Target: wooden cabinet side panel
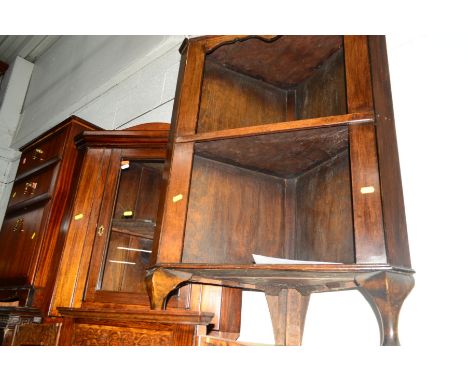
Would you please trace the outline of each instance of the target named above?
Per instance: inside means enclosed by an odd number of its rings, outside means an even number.
[[[203,45],[198,42],[189,42],[186,54],[181,58],[186,61],[183,64],[183,77],[181,78],[180,97],[177,107],[176,114],[172,121],[173,127],[176,136],[181,136],[195,133],[198,115],[203,74],[205,55]]]
[[[74,137],[85,128],[81,126],[73,126],[69,129],[65,144],[63,158],[53,194],[53,207],[49,218],[47,235],[45,238],[39,261],[35,275],[34,284],[35,288],[40,292],[36,294],[33,305],[41,309],[46,314],[49,308],[52,293],[56,277],[58,266],[62,252],[66,234],[70,223],[72,208],[72,204],[76,194],[76,188],[79,178],[82,162],[83,164],[84,151],[76,149],[74,142]]]
[[[375,130],[374,126],[360,125],[354,125],[349,127],[350,154],[354,228],[356,263],[387,263],[384,238],[378,162],[376,146]],[[367,36],[344,36],[344,43],[348,113],[368,111],[373,111],[373,97]]]
[[[190,183],[192,168],[194,143],[180,143],[173,147],[170,175],[167,181],[167,188],[165,194],[165,199],[164,214],[162,218],[159,244],[153,248],[153,252],[157,254],[157,263],[181,262],[181,260],[185,228]],[[158,239],[154,241],[158,244]]]
[[[350,155],[352,186],[353,208],[356,263],[387,263],[383,231],[382,208],[380,194],[380,184],[377,163],[377,155],[375,143],[375,130],[373,125],[355,125],[350,127]]]
[[[411,267],[402,186],[393,109],[386,46],[384,36],[369,36],[369,48],[372,71],[372,81],[376,123],[376,131],[380,176],[384,226],[388,260],[390,264],[397,266]]]
[[[53,316],[57,314],[56,308],[60,306],[80,306],[85,284],[98,216],[100,211],[99,206],[104,190],[110,155],[110,150],[100,149],[92,149],[87,154],[84,162],[73,210],[72,217],[65,241],[63,253],[59,268],[50,311]]]
[[[370,66],[368,54],[367,36],[344,36],[346,84],[346,88],[348,109],[348,113],[371,111],[373,110],[373,105],[371,81]]]

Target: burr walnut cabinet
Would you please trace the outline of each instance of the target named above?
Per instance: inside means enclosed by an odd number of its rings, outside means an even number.
[[[70,217],[70,209],[74,194],[83,156],[82,152],[76,150],[73,139],[80,132],[100,129],[78,117],[72,116],[20,149],[22,153],[3,224],[0,233],[0,327],[4,332],[4,336],[10,338],[15,326],[19,323],[39,321],[48,311],[58,265]]]
[[[310,293],[354,289],[360,290],[375,311],[381,329],[381,345],[399,345],[397,325],[400,307],[414,284],[409,253],[385,42],[384,36],[215,36],[187,39],[181,48],[182,57],[173,117],[164,195],[157,225],[160,235],[153,248],[158,257],[146,280],[153,309],[164,309],[166,298],[182,284],[216,285],[233,288],[262,291],[266,294],[277,344],[300,345]],[[253,254],[274,258],[260,264],[253,264]]]

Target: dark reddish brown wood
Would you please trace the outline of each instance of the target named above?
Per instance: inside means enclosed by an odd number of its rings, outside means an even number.
[[[146,278],[146,284],[151,303],[151,309],[164,310],[167,297],[171,291],[175,289],[190,278],[187,274],[175,271],[167,271],[160,269],[152,273],[152,275]]]
[[[182,271],[189,282],[227,287],[267,291],[271,295],[279,289],[292,289],[305,296],[310,293],[357,288],[356,275],[382,271],[411,274],[404,261],[402,268],[392,267],[386,253],[382,210],[380,168],[374,124],[374,97],[388,98],[389,93],[373,84],[376,80],[372,65],[381,59],[382,47],[374,48],[366,36],[289,36],[283,37],[217,36],[187,40],[184,46],[184,68],[179,80],[173,122],[175,137],[171,142],[170,171],[167,171],[166,206],[161,218],[163,225],[156,264],[167,270]],[[337,261],[345,264],[281,266],[251,266],[251,253],[290,259]],[[273,318],[284,333],[288,332],[287,317],[301,317],[305,304],[299,302],[294,309],[278,309]],[[386,208],[402,206],[397,197],[390,196]],[[384,231],[395,238],[403,230],[401,223],[395,231]],[[297,341],[301,334],[300,324],[291,329]],[[389,213],[388,224],[399,219],[396,213]],[[376,99],[382,109],[388,114],[388,104]],[[202,296],[202,288],[192,288],[192,295]],[[382,133],[378,145],[388,144]],[[398,246],[396,238],[392,244],[394,252]],[[324,46],[313,45],[321,40]],[[311,59],[317,52],[320,59]],[[219,305],[207,304],[217,310]]]
[[[314,70],[309,78],[297,86],[296,90],[297,102],[296,100],[297,119],[302,119],[344,115],[347,113],[345,72],[343,54],[343,49],[339,49],[319,67]]]
[[[132,251],[119,251],[114,247],[118,244],[124,248],[141,248],[151,251],[154,228],[158,205],[159,191],[162,173],[162,162],[165,158],[169,124],[152,123],[136,126],[127,131],[112,132],[108,131],[95,134],[82,134],[77,140],[77,144],[87,150],[77,198],[74,207],[75,220],[69,230],[55,295],[53,314],[57,314],[56,307],[81,307],[85,300],[88,307],[91,303],[127,306],[138,304],[146,306],[150,303],[143,285],[145,269],[148,265],[149,253],[134,262],[126,256],[137,255]],[[126,170],[121,170],[121,160],[130,160],[130,167]],[[124,267],[125,261],[136,265],[130,269]],[[124,211],[131,211],[132,215],[129,220],[124,215]],[[113,262],[106,262],[108,252]]]
[[[42,171],[37,172],[28,177],[16,182],[15,183],[12,189],[7,212],[11,211],[13,206],[21,203],[21,208],[25,208],[34,203],[37,199],[45,196],[50,199],[55,186],[55,183],[60,165],[52,166],[47,167]]]
[[[221,288],[221,295],[219,319],[219,331],[222,335],[226,336],[226,333],[232,334],[234,333],[236,340],[240,331],[241,323],[241,314],[235,314],[236,311],[240,313],[242,306],[242,290],[237,288]]]
[[[13,346],[56,346],[58,343],[60,329],[61,325],[60,323],[56,323],[38,324],[31,323],[18,326],[18,328],[15,333],[12,343]]]
[[[48,134],[30,147],[24,147],[24,151],[18,165],[17,178],[19,180],[43,169],[44,167],[52,164],[51,161],[57,162],[62,158],[64,150],[64,143],[67,135],[66,129],[61,128],[60,130],[54,129]]]
[[[86,270],[87,276],[87,284],[85,296],[78,296],[78,299],[93,300],[96,289],[101,289],[101,273],[103,265],[106,259],[106,251],[109,244],[110,232],[110,223],[112,219],[115,197],[119,179],[121,158],[122,160],[121,149],[113,148],[115,149],[106,149],[110,156],[108,168],[105,180],[105,186],[103,198],[97,201],[100,211],[96,226],[87,228],[93,230],[87,234],[91,234],[94,239],[93,246],[91,250],[91,256],[89,264],[89,269]]]
[[[398,320],[401,307],[404,301],[414,286],[414,279],[412,275],[408,274],[388,272],[379,272],[368,275],[357,275],[356,280],[359,290],[367,300],[371,306],[377,318],[379,324],[381,337],[381,345],[391,346],[400,345],[398,334]]]
[[[262,135],[195,143],[195,157],[202,157],[234,165],[238,167],[248,169],[283,178],[289,178],[296,177],[324,162],[332,158],[348,147],[348,134],[346,126],[337,126],[324,129],[311,129],[298,131],[266,134]]]
[[[403,195],[394,118],[386,46],[384,36],[368,36],[370,62],[371,62],[374,105],[376,116],[375,122],[380,175],[382,204],[387,256],[388,262],[393,265],[411,268]]]
[[[198,116],[197,133],[201,133],[257,125],[281,122],[286,120],[287,91],[275,87],[269,84],[227,69],[223,66],[206,61],[204,72],[200,103],[200,111]]]
[[[82,154],[73,147],[73,140],[75,135],[85,130],[99,129],[99,128],[79,118],[72,116],[21,149],[23,153],[20,162],[5,221],[0,238],[0,243],[4,249],[0,258],[0,276],[3,285],[11,285],[14,290],[19,285],[29,285],[34,288],[34,297],[28,303],[40,309],[45,315],[48,311],[58,263],[61,255],[64,235],[67,230],[71,207],[76,185],[76,179],[82,160]],[[11,231],[18,233],[11,237]],[[5,234],[6,243],[2,242]]]
[[[199,133],[176,138],[175,143],[196,142],[208,141],[255,136],[265,134],[293,131],[297,130],[320,129],[329,127],[344,126],[355,124],[364,124],[373,122],[373,113],[355,113],[336,116],[323,117],[286,122],[246,127],[203,133]]]
[[[348,106],[348,112],[360,112],[371,111],[373,108],[373,104],[371,78],[367,38],[367,36],[345,36],[344,40],[346,79],[347,100]]]
[[[267,291],[266,296],[273,326],[275,341],[275,345],[287,345],[296,346],[301,345],[305,321],[310,295],[308,294],[303,295],[298,291],[294,289],[280,289],[274,295],[272,291]]]
[[[83,169],[80,178],[87,181],[80,181],[77,190],[77,197],[74,203],[72,216],[65,243],[62,258],[58,272],[50,313],[57,316],[57,307],[80,307],[85,285],[90,258],[94,237],[92,233],[97,225],[97,221],[99,214],[99,202],[103,196],[105,183],[104,181],[108,170],[110,155],[110,151],[100,148],[87,153],[83,165]]]
[[[296,248],[294,258],[300,260],[312,260],[319,261],[340,262],[351,264],[355,262],[354,244],[352,199],[350,185],[349,152],[346,150],[317,167],[298,176],[296,186],[296,201],[297,211],[295,215],[296,228],[294,234]]]
[[[284,223],[282,218],[283,214],[284,183],[281,179],[202,158],[195,158],[194,165],[192,183],[183,250],[183,261],[194,263],[250,263],[252,259],[252,253],[261,254],[268,254],[272,256],[282,256],[283,252]]]
[[[66,318],[60,337],[59,345],[90,346],[94,345],[105,346],[159,346],[163,345],[176,346],[189,346],[196,345],[196,336],[206,334],[206,328],[213,315],[208,313],[204,313],[185,311],[153,311],[109,310],[105,311],[85,309],[60,309],[61,315]]]
[[[357,263],[387,263],[384,239],[379,176],[375,143],[375,131],[373,126],[367,125],[353,126],[350,129],[350,154],[352,189],[353,200],[354,228],[354,235],[356,258]]]
[[[197,124],[198,107],[199,103],[202,80],[205,55],[203,53],[203,44],[195,42],[188,46],[187,50],[182,59],[186,58],[184,66],[184,72],[181,78],[181,84],[178,104],[175,117],[172,121],[175,131],[175,136],[180,136],[195,133]],[[197,100],[196,103],[192,101]]]
[[[292,121],[298,119],[297,117],[296,108],[296,91],[297,90],[293,89],[292,90],[288,90],[286,96],[286,121]]]
[[[282,87],[288,87],[298,84],[311,76],[314,70],[342,46],[342,36],[282,36],[269,41],[258,38],[251,37],[238,42],[222,45],[207,56],[207,59],[215,61],[222,65],[249,76]],[[297,65],[297,62],[306,62],[306,65]]]
[[[173,262],[180,261],[182,254],[182,249],[187,207],[189,195],[189,186],[192,169],[193,147],[193,143],[179,144],[173,148],[170,176],[165,194],[166,196],[163,219],[161,223],[161,227],[159,243],[156,240],[153,252],[158,254],[157,262]],[[174,172],[178,176],[171,176]]]

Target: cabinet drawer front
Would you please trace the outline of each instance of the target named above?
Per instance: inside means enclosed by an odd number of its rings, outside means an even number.
[[[8,207],[10,207],[34,198],[38,198],[42,196],[46,197],[48,193],[51,196],[54,184],[54,177],[56,166],[50,166],[45,170],[34,174],[15,183],[12,190]]]
[[[41,233],[40,229],[45,206],[29,210],[20,214],[12,215],[5,217],[0,234],[0,280],[15,280],[29,282],[32,276],[37,258],[37,243],[39,242]]]
[[[17,173],[17,177],[22,174],[42,165],[54,157],[61,157],[63,149],[65,137],[65,131],[60,133],[36,144],[30,148],[28,148],[24,151],[19,164]]]

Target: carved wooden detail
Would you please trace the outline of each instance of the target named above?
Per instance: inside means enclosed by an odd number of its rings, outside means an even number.
[[[168,294],[178,286],[191,278],[191,274],[176,271],[172,270],[156,269],[151,275],[146,278],[147,291],[151,302],[151,308],[160,310],[165,308],[165,304]]]
[[[49,324],[26,324],[18,326],[15,333],[13,338],[12,345],[19,346],[29,345],[36,346],[53,346],[57,345],[61,324],[59,323],[51,323]]]
[[[169,346],[174,345],[173,331],[158,331],[141,329],[125,328],[112,326],[77,324],[74,327],[74,335],[72,345],[85,346]]]

